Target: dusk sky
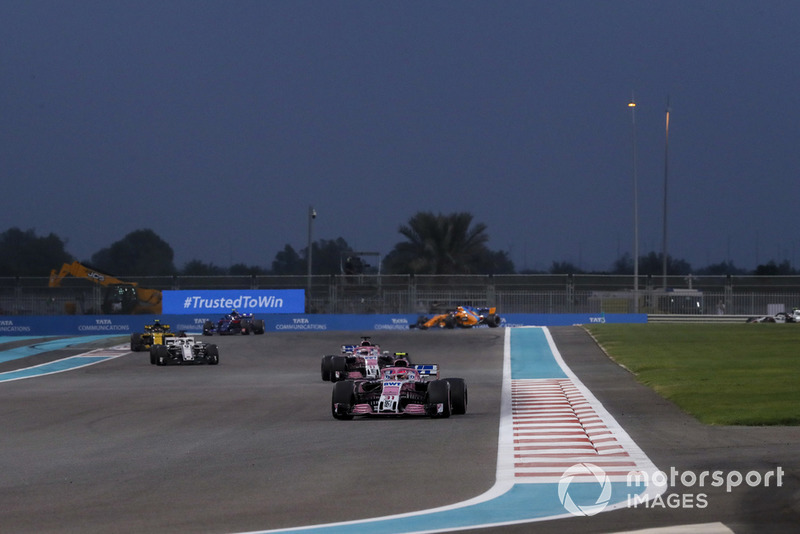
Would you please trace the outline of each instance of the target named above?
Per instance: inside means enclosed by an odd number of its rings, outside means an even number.
[[[729,260],[742,269],[785,258],[800,268],[800,238],[793,219],[800,195],[800,3],[794,0],[636,1],[240,1],[99,1],[3,0],[0,9],[0,167],[4,193],[0,199],[0,232],[12,227],[61,236],[68,251],[82,261],[136,229],[151,228],[174,248],[176,268],[194,259],[224,267],[237,263],[267,267],[287,243],[299,252],[307,245],[309,205],[315,207],[314,240],[344,238],[354,249],[387,254],[402,238],[397,229],[420,210],[446,214],[465,211],[488,227],[489,249],[507,251],[518,269],[548,269],[554,261],[569,261],[584,269],[609,269],[620,255],[633,252],[633,115],[628,103],[635,94],[640,253],[661,252],[664,180],[668,179],[668,254],[697,268]],[[670,102],[669,157],[665,173],[667,98]]]

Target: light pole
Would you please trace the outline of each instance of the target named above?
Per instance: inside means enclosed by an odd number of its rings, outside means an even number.
[[[308,213],[308,232],[307,255],[307,299],[310,299],[311,295],[312,279],[312,235],[313,221],[316,217],[316,212],[312,206],[309,206]]]
[[[627,106],[631,109],[632,129],[632,164],[633,186],[633,200],[634,252],[634,313],[638,313],[639,309],[639,246],[638,223],[638,188],[637,165],[637,142],[635,112],[636,108],[635,98],[632,91],[632,97]]]
[[[670,106],[669,95],[667,98],[665,136],[665,156],[664,179],[663,204],[663,225],[662,248],[662,286],[665,291],[667,287],[667,207],[668,203],[667,198],[668,184],[669,138]]]

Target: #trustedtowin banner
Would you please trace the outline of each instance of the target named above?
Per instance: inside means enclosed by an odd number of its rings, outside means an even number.
[[[240,313],[303,313],[305,309],[305,290],[168,290],[163,292],[162,308],[164,314],[202,314],[206,313],[225,314],[235,309]]]

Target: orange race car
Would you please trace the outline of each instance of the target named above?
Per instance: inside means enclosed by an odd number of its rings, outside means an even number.
[[[430,318],[423,316],[419,317],[416,324],[409,325],[413,328],[426,329],[435,327],[452,329],[456,327],[465,328],[481,325],[486,325],[492,328],[499,327],[502,321],[500,316],[496,314],[496,308],[476,308],[469,306],[459,306],[454,310],[445,313],[436,315]]]

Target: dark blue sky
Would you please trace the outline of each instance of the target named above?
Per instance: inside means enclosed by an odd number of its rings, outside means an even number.
[[[800,199],[800,3],[795,1],[402,1],[5,1],[0,6],[0,163],[4,192],[0,201],[0,231],[16,226],[43,235],[53,232],[67,241],[67,250],[83,260],[134,230],[151,227],[174,248],[178,268],[193,258],[225,267],[234,262],[267,267],[286,243],[299,251],[307,245],[307,207],[315,207],[314,240],[343,238],[354,248],[387,254],[402,237],[397,228],[418,211],[469,212],[488,226],[490,249],[508,251],[518,268],[548,269],[554,261],[570,261],[586,269],[604,269],[633,248],[632,116],[627,104],[635,91],[641,253],[661,250],[666,100],[670,98],[668,253],[697,267],[728,260],[746,269],[773,259],[800,262],[800,241],[792,220]]]

